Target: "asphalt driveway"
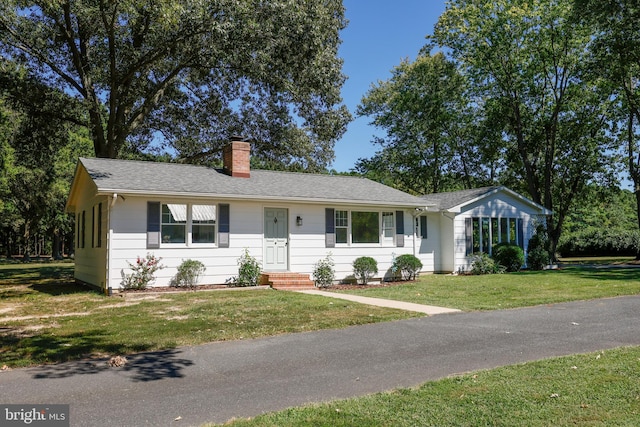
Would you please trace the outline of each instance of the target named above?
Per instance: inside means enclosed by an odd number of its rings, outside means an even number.
[[[235,342],[223,342],[131,356],[125,367],[109,368],[104,361],[77,362],[0,372],[0,403],[71,404],[71,425],[82,426],[200,425],[205,422],[223,422],[233,417],[245,417],[301,404],[360,395],[401,387],[411,386],[457,373],[569,354],[587,352],[629,345],[640,345],[640,296],[633,296],[501,311],[447,314],[393,322]]]

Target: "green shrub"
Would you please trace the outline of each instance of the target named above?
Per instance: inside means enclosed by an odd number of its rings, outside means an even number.
[[[520,270],[524,263],[524,252],[519,246],[505,243],[501,243],[493,246],[493,258],[495,262],[504,267],[507,272],[516,272]]]
[[[196,286],[202,274],[206,269],[203,263],[197,260],[187,259],[188,260],[183,260],[179,267],[176,275],[172,281],[172,285],[176,287],[189,287],[191,288]]]
[[[550,264],[549,247],[549,242],[547,233],[543,225],[537,226],[536,232],[529,241],[527,259],[527,266],[532,270],[542,270]]]
[[[471,270],[471,274],[477,275],[492,274],[499,274],[504,273],[505,269],[504,267],[496,263],[488,254],[479,252],[473,254],[471,258],[472,260]]]
[[[356,279],[359,284],[367,284],[370,279],[376,274],[378,273],[377,263],[376,260],[370,257],[361,257],[356,259],[353,263],[354,275]]]
[[[248,249],[245,248],[243,253],[237,262],[239,267],[239,273],[237,277],[233,277],[226,282],[231,286],[245,287],[252,286],[257,286],[261,272],[261,268],[259,262],[253,257],[249,253]]]
[[[315,264],[313,272],[313,276],[316,286],[321,288],[328,287],[332,285],[335,277],[334,267],[334,263],[331,257],[331,253],[329,253],[324,259],[320,260]]]
[[[417,275],[423,266],[422,262],[415,256],[411,254],[404,254],[395,258],[393,271],[397,273],[399,270],[402,280],[412,280],[416,279]]]
[[[636,256],[640,251],[640,232],[637,230],[626,230],[606,228],[594,228],[592,227],[582,231],[564,235],[560,239],[557,250],[561,257],[582,256]]]
[[[122,281],[121,283],[124,289],[132,289],[137,290],[146,289],[155,279],[154,273],[158,270],[164,268],[160,263],[161,258],[157,257],[149,252],[145,258],[137,257],[136,263],[127,262],[132,270],[132,273],[127,275],[121,270]]]

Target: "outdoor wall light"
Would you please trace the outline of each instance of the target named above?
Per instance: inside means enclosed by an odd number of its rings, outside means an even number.
[[[303,225],[303,221],[301,216],[297,216],[296,219],[296,224],[297,226],[301,226]]]

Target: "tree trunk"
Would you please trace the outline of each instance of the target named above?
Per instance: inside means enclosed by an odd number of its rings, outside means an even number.
[[[30,224],[28,220],[25,220],[24,227],[23,242],[24,240],[24,247],[23,262],[29,262],[31,261],[30,252]]]
[[[61,241],[59,233],[55,230],[52,233],[52,259],[56,260],[60,260],[63,259],[60,248],[61,248]]]

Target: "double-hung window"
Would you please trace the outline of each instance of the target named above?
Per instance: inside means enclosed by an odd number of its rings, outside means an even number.
[[[208,246],[229,247],[229,222],[230,212],[228,204],[198,204],[176,203],[165,203],[151,201],[147,203],[147,249],[159,248],[164,245],[173,246]]]
[[[169,243],[186,243],[187,215],[187,204],[162,204],[161,229],[162,243],[166,244]]]
[[[192,243],[196,243],[211,244],[215,243],[216,229],[216,205],[192,205]]]
[[[395,215],[393,212],[382,212],[382,235],[383,243],[389,244],[393,244],[396,232]]]
[[[349,233],[348,228],[348,211],[344,210],[335,210],[335,227],[336,243],[343,244],[349,243],[348,238]]]
[[[216,205],[162,204],[160,230],[163,244],[214,244],[216,241]]]

